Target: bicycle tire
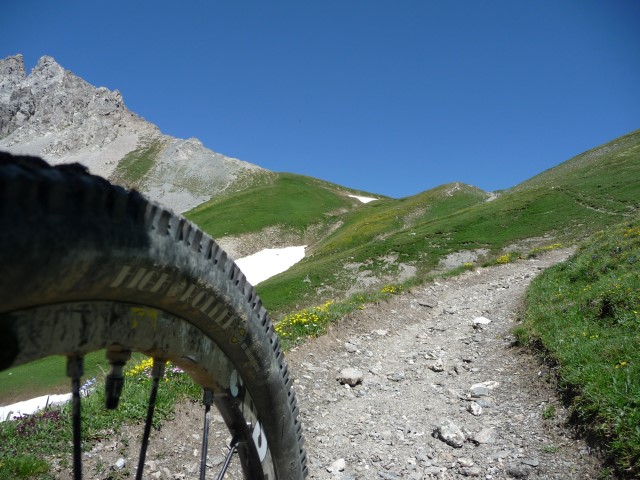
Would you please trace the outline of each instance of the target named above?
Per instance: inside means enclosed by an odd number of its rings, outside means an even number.
[[[133,350],[174,362],[190,374],[197,383],[214,392],[214,401],[232,434],[245,438],[240,454],[246,478],[303,479],[308,473],[295,393],[291,390],[291,379],[272,322],[254,289],[240,270],[214,240],[186,219],[132,191],[113,185],[77,164],[52,166],[37,157],[15,156],[0,152],[0,331],[0,371],[49,355],[80,355],[103,348]]]

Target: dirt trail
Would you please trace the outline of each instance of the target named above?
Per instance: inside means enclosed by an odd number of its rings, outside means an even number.
[[[293,374],[305,433],[309,462],[309,479],[519,479],[596,480],[599,461],[583,441],[575,439],[566,427],[567,413],[554,394],[549,368],[539,364],[531,355],[514,346],[511,332],[525,288],[543,269],[569,256],[569,250],[557,250],[535,259],[480,269],[414,289],[380,304],[369,305],[333,327],[327,335],[312,340],[288,353],[287,361]],[[169,479],[197,478],[203,407],[192,403],[180,404],[175,419],[153,433],[144,478]],[[135,469],[141,427],[126,427],[119,436],[98,444],[86,455],[89,478],[127,478]],[[228,435],[219,416],[215,416],[208,464],[216,470],[222,462]],[[239,478],[237,471],[228,478]]]
[[[417,288],[378,305],[370,305],[332,329],[328,335],[311,341],[287,354],[288,362],[296,377],[295,383],[305,427],[311,479],[481,478],[488,479],[530,478],[535,479],[597,479],[598,460],[584,442],[575,439],[565,427],[567,413],[554,394],[548,369],[513,344],[511,333],[522,297],[531,280],[545,268],[567,257],[569,250],[557,250],[539,258],[468,272],[460,276]],[[360,370],[361,384],[355,371],[339,373],[348,368]],[[352,387],[340,383],[345,382],[358,383]]]

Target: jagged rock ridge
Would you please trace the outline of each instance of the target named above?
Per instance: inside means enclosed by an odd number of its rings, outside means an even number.
[[[255,165],[215,153],[205,147],[196,139],[182,140],[162,134],[156,126],[128,110],[119,91],[93,86],[64,68],[51,57],[43,56],[27,76],[22,55],[16,55],[0,60],[0,149],[14,153],[40,155],[53,164],[76,162],[84,163],[94,173],[130,187],[134,187],[158,201],[178,211],[185,211],[219,194],[227,193],[249,176],[269,172]]]

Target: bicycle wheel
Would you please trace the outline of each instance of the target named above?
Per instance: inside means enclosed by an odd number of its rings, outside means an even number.
[[[70,376],[80,378],[75,365],[86,353],[105,349],[113,370],[107,378],[108,402],[115,407],[122,384],[122,367],[133,351],[155,358],[154,373],[161,375],[163,362],[170,361],[186,371],[203,389],[220,412],[230,432],[246,478],[299,479],[306,477],[306,458],[291,379],[271,321],[255,291],[238,268],[215,241],[185,219],[134,192],[125,190],[89,173],[79,165],[50,166],[36,157],[21,157],[0,154],[0,371],[51,355],[67,355]]]

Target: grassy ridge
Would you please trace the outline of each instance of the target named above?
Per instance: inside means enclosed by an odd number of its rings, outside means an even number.
[[[230,235],[258,232],[267,226],[278,225],[299,232],[304,232],[310,225],[332,223],[342,211],[353,208],[358,201],[347,196],[346,189],[339,190],[338,186],[309,177],[285,173],[280,173],[273,177],[272,181],[260,184],[252,188],[220,198],[215,198],[187,212],[186,216],[215,238]]]
[[[338,251],[347,250],[355,246],[372,242],[376,237],[398,233],[449,215],[457,211],[482,202],[486,199],[487,194],[474,187],[460,184],[442,185],[427,192],[403,199],[397,200],[383,200],[370,203],[355,211],[345,217],[343,226],[337,231],[323,240],[313,249],[316,254],[332,254]]]
[[[608,225],[613,225],[640,211],[640,130],[576,157],[527,181],[489,201],[489,194],[469,185],[449,184],[403,199],[383,199],[364,205],[354,204],[345,195],[345,189],[312,178],[289,174],[278,174],[276,181],[252,187],[232,195],[213,200],[189,212],[187,216],[214,237],[256,232],[275,224],[301,233],[313,225],[320,227],[309,243],[307,258],[289,270],[260,284],[259,292],[267,308],[277,315],[296,309],[321,303],[337,296],[354,286],[348,279],[365,270],[380,278],[380,285],[394,281],[391,277],[400,273],[402,263],[415,269],[417,282],[429,275],[443,257],[454,252],[484,249],[494,258],[535,237],[538,243],[570,243],[581,240]],[[345,265],[355,265],[355,270],[345,271]]]
[[[363,262],[362,269],[376,268],[375,259],[394,252],[399,261],[416,266],[418,279],[429,274],[441,258],[451,253],[466,250],[487,249],[493,257],[499,255],[505,248],[536,236],[543,242],[554,243],[559,242],[570,243],[583,238],[606,225],[613,225],[625,218],[621,213],[611,213],[588,207],[561,190],[541,187],[520,192],[509,192],[490,202],[472,201],[468,192],[459,192],[454,196],[437,200],[431,214],[427,212],[407,227],[402,227],[400,220],[390,227],[392,220],[377,232],[374,227],[380,224],[378,210],[396,211],[409,202],[391,201],[386,205],[367,205],[347,219],[339,230],[311,250],[313,254],[286,272],[260,284],[259,291],[268,309],[276,311],[286,311],[293,306],[305,305],[301,300],[306,292],[311,303],[319,303],[327,298],[314,298],[309,292],[309,287],[316,288],[329,284],[339,290],[341,286],[335,276],[346,262]],[[640,185],[635,187],[640,199]]]
[[[418,281],[429,273],[444,255],[464,250],[485,249],[496,256],[528,239],[537,238],[540,243],[574,243],[607,226],[616,224],[640,211],[640,134],[639,130],[561,164],[502,194],[493,201],[485,201],[488,195],[470,186],[454,184],[442,186],[415,196],[398,200],[390,199],[371,203],[344,214],[341,227],[309,249],[311,255],[288,271],[260,284],[259,291],[267,308],[277,313],[323,302],[345,288],[341,273],[345,264],[351,262],[362,262],[362,269],[387,272],[381,258],[390,255],[416,268]],[[327,292],[323,297],[318,291]]]
[[[566,262],[547,271],[534,281],[529,291],[523,325],[517,329],[516,333],[521,342],[527,344],[537,343],[541,344],[549,358],[558,365],[560,385],[570,399],[577,419],[600,438],[607,447],[616,468],[628,478],[638,478],[640,473],[640,356],[638,349],[640,340],[640,221],[626,223],[599,234],[579,248],[578,252]]]
[[[273,312],[283,312],[322,302],[337,297],[350,285],[351,273],[344,273],[344,265],[356,265],[358,271],[368,270],[391,276],[397,275],[401,264],[414,265],[426,272],[437,264],[441,251],[429,248],[424,238],[417,235],[417,226],[431,223],[441,216],[447,216],[483,201],[487,195],[474,187],[449,185],[407,199],[395,200],[390,199],[371,202],[343,216],[343,226],[309,249],[310,255],[287,271],[260,284],[258,290],[268,308]],[[396,260],[389,261],[389,255]],[[316,294],[321,289],[324,293]]]
[[[640,175],[640,129],[579,155],[522,183],[513,189],[514,192],[543,187],[559,189],[586,205],[612,212],[630,212],[637,208],[637,181]]]

